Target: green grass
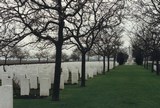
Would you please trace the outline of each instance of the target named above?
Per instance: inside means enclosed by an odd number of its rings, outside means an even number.
[[[70,85],[65,86],[65,89],[61,91],[61,101],[57,102],[52,102],[50,97],[42,99],[14,99],[14,108],[159,108],[160,106],[160,77],[153,74],[149,71],[144,69],[145,68],[138,66],[135,65],[131,66],[120,66],[106,74],[107,75],[100,75],[94,78],[87,81],[87,87],[81,89],[78,85],[74,85],[70,86]]]

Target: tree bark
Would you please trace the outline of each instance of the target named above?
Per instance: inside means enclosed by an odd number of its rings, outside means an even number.
[[[144,68],[146,68],[146,57],[144,57]]]
[[[114,69],[116,65],[115,66],[116,62],[116,55],[114,54],[113,66]]]
[[[3,71],[6,72],[6,69],[4,64],[3,67]]]
[[[98,54],[98,61],[100,61],[100,56]]]
[[[85,62],[86,53],[84,52],[82,52],[82,62],[81,66],[82,70],[81,68],[82,74],[81,83],[81,87],[85,87],[86,86],[85,83],[85,72],[86,74],[85,69],[86,65],[85,67],[86,61]]]
[[[6,66],[7,62],[7,56],[5,56],[5,63],[4,63]]]
[[[22,62],[22,58],[20,58],[20,65]]]
[[[159,75],[159,60],[157,58],[156,63],[156,74]]]
[[[107,61],[108,66],[107,69],[108,67],[107,72],[109,72],[110,68],[110,55],[107,55],[108,61],[107,59],[108,63]]]
[[[146,58],[146,67],[148,70],[149,65],[148,60],[148,55]]]
[[[59,20],[58,18],[59,22],[58,35],[58,40],[55,44],[56,48],[56,56],[55,67],[55,71],[54,82],[53,91],[52,100],[55,101],[59,101],[60,87],[60,82],[61,68],[61,64],[62,50],[63,40],[64,42],[63,37],[63,35],[64,23],[65,25],[63,17],[62,6],[61,2],[62,2],[61,0],[57,0],[57,4],[58,8]]]
[[[49,59],[47,56],[47,61],[48,63]]]
[[[62,50],[62,46],[61,45],[57,45],[56,48],[56,55],[55,68],[54,83],[53,87],[53,91],[52,100],[55,101],[59,101],[60,87],[60,83],[61,69],[61,60]]]
[[[105,76],[105,65],[106,67],[105,60],[105,55],[103,55],[103,73]]]
[[[152,63],[151,72],[154,72],[154,60],[153,58]]]

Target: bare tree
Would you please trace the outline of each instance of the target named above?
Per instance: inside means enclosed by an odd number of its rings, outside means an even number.
[[[84,87],[85,85],[85,67],[86,53],[91,50],[92,46],[93,46],[94,42],[97,37],[99,33],[103,28],[111,26],[112,25],[108,25],[108,21],[107,23],[106,20],[112,20],[110,19],[113,15],[115,21],[111,23],[116,24],[121,22],[121,21],[120,17],[118,15],[114,17],[115,13],[122,14],[120,11],[121,10],[124,8],[124,1],[115,0],[113,1],[109,1],[103,2],[103,0],[99,0],[99,1],[90,2],[86,4],[82,10],[76,15],[78,16],[73,17],[67,21],[72,25],[72,27],[75,29],[71,29],[71,34],[75,40],[71,39],[72,44],[76,45],[80,51],[82,55],[82,70],[81,87]]]
[[[103,74],[105,74],[106,68],[105,70],[106,65],[105,63],[106,59],[105,61],[106,55],[108,60],[107,65],[108,63],[107,69],[108,67],[107,71],[109,71],[110,65],[110,57],[112,54],[113,56],[115,52],[116,54],[116,52],[121,45],[122,44],[121,42],[121,38],[122,38],[121,34],[123,31],[124,30],[119,28],[117,29],[112,29],[106,28],[108,29],[103,29],[96,40],[95,44],[94,45],[93,49],[95,53],[102,56],[103,58]]]
[[[153,73],[153,69],[154,61],[156,61],[157,73],[158,76],[159,74],[159,58],[160,60],[159,55],[160,51],[159,47],[160,47],[159,31],[158,29],[160,28],[152,25],[153,24],[149,25],[148,24],[146,25],[144,27],[144,25],[140,28],[142,29],[137,30],[136,34],[135,35],[135,40],[134,38],[132,44],[134,48],[135,53],[138,49],[139,50],[143,52],[144,66],[146,68],[148,68],[148,64],[149,58],[152,58],[152,71]]]
[[[30,56],[30,54],[28,50],[24,50],[23,53],[26,59],[27,60]]]
[[[56,51],[55,74],[53,91],[52,100],[57,101],[59,100],[59,92],[61,68],[61,62],[62,46],[64,42],[70,38],[71,37],[66,34],[67,32],[68,25],[64,22],[67,18],[75,16],[83,7],[87,0],[56,0],[47,0],[49,1],[43,0],[3,0],[1,1],[0,2],[0,17],[1,30],[3,31],[3,35],[1,35],[0,40],[1,46],[2,48],[6,46],[12,46],[16,44],[24,39],[29,36],[33,38],[34,38],[35,42],[43,42],[43,41],[48,44],[52,44],[56,46]],[[8,31],[12,33],[12,35],[7,35]]]
[[[70,57],[70,59],[72,59],[74,61],[80,61],[80,57],[81,53],[77,48],[75,49],[74,49]]]
[[[153,72],[153,67],[154,61],[156,61],[157,69],[157,75],[159,75],[159,56],[158,56],[160,51],[159,46],[160,41],[159,36],[159,17],[160,14],[159,1],[155,0],[140,0],[135,2],[136,7],[134,9],[136,10],[131,12],[135,13],[133,15],[139,24],[136,31],[135,36],[139,38],[136,38],[136,40],[140,42],[143,45],[140,45],[138,49],[142,49],[140,50],[143,51],[144,61],[144,67],[148,68],[148,59],[151,58],[152,58],[152,70]],[[134,46],[138,46],[135,44],[134,42]]]
[[[22,59],[25,58],[25,55],[22,49],[16,45],[15,46],[11,48],[11,52],[10,57],[19,59],[19,63],[21,64],[22,63]]]
[[[4,65],[8,64],[7,63],[7,60],[9,56],[10,58],[11,48],[10,47],[7,47],[3,48],[0,52],[0,56],[3,57],[4,57]]]
[[[90,57],[96,56],[95,55],[95,54],[93,50],[91,50],[86,53],[87,57],[87,61],[90,61]]]
[[[35,57],[38,58],[38,62],[40,62],[42,57],[43,57],[43,54],[39,52],[37,53],[35,53]]]

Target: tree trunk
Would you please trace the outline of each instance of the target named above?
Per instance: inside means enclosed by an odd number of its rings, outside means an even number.
[[[98,54],[98,61],[100,61],[100,56]]]
[[[116,62],[116,55],[114,54],[113,66],[114,69],[116,65],[115,66]]]
[[[64,20],[62,6],[62,0],[56,0],[57,4],[57,7],[59,16],[58,17],[59,23],[58,27],[59,25],[58,32],[58,40],[55,44],[56,48],[56,54],[55,69],[55,73],[54,80],[53,91],[52,100],[55,101],[59,101],[60,87],[60,82],[61,68],[61,64],[62,50],[63,40],[64,42],[63,38],[63,34],[64,24],[65,26]]]
[[[47,64],[49,60],[47,56]]]
[[[62,50],[62,46],[61,45],[57,45],[56,48],[56,53],[55,68],[54,83],[53,87],[53,91],[52,100],[55,101],[59,101],[60,87],[60,83],[61,69],[61,62]]]
[[[85,61],[85,57],[86,53],[84,52],[82,52],[82,62],[81,66],[82,70],[81,68],[82,75],[81,82],[81,87],[85,87],[86,86],[85,83],[85,66],[86,62]]]
[[[6,66],[7,62],[7,56],[5,56],[5,63],[4,63]]]
[[[20,58],[20,65],[22,62],[22,58]]]
[[[154,60],[153,58],[152,63],[151,72],[154,72]]]
[[[148,70],[149,65],[148,60],[148,55],[146,58],[146,67]]]
[[[4,64],[3,67],[3,71],[6,72],[6,69]]]
[[[105,65],[106,67],[105,62],[105,55],[103,55],[103,73],[105,76]]]
[[[107,61],[108,66],[107,69],[108,67],[107,72],[109,72],[110,68],[110,55],[107,56],[108,60],[107,59],[108,63]]]
[[[144,56],[144,68],[146,68],[146,58]]]
[[[156,74],[159,75],[159,60],[157,58],[156,63]]]

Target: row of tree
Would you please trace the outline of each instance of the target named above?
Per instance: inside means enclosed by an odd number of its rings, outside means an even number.
[[[153,61],[152,62],[152,71],[153,73],[153,68],[156,61],[156,74],[159,75],[159,65],[160,55],[159,57],[160,51],[160,24],[159,20],[160,16],[160,2],[157,0],[139,0],[135,2],[134,1],[135,6],[133,10],[134,10],[133,12],[137,11],[135,12],[137,13],[132,13],[132,16],[136,19],[137,25],[137,27],[134,32],[134,38],[132,38],[133,55],[134,55],[136,63],[140,65],[144,64],[144,68],[148,68],[149,64],[149,60]]]
[[[115,56],[120,45],[122,44],[120,40],[123,29],[120,29],[120,25],[125,14],[125,0],[80,0],[2,0],[0,3],[0,46],[0,50],[6,47],[13,47],[19,43],[23,46],[33,43],[40,43],[46,46],[50,46],[55,47],[56,52],[55,57],[55,70],[52,100],[58,101],[60,92],[59,88],[60,84],[61,66],[62,51],[63,47],[70,46],[76,46],[81,53],[82,63],[82,70],[81,87],[86,87],[85,80],[85,69],[86,55],[89,51],[93,50],[98,54],[103,56],[105,61],[105,57],[104,55],[108,56],[108,61],[112,53]],[[105,63],[103,72],[105,72]],[[26,41],[27,37],[31,38]]]
[[[8,60],[10,61],[11,60],[17,60],[20,62],[16,62],[21,64],[22,62],[22,60],[29,61],[31,62],[34,61],[38,63],[39,62],[41,62],[41,60],[47,62],[54,62],[55,60],[55,54],[52,54],[52,55],[45,50],[40,50],[33,54],[29,54],[31,53],[27,50],[24,50],[23,48],[16,46],[12,47],[7,47],[3,48],[0,52],[0,56],[3,61],[4,59],[4,63],[2,64],[6,65]],[[69,59],[75,59],[74,57],[70,56],[69,57],[66,53],[62,53],[62,61],[69,61]],[[77,59],[77,56],[76,57]]]

